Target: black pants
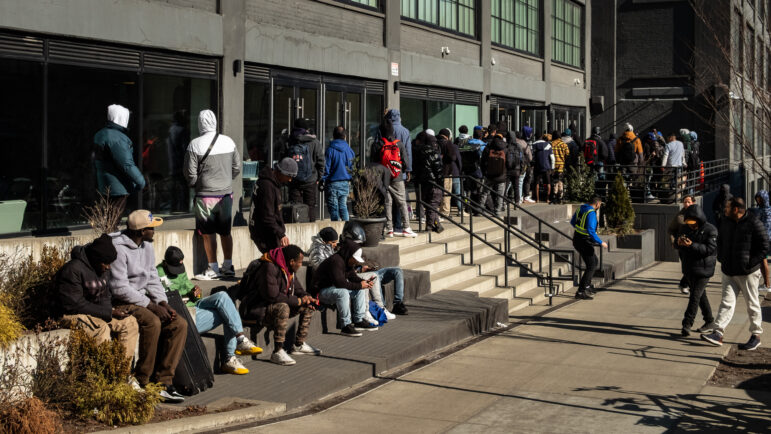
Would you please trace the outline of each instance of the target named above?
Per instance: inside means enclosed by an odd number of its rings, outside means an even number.
[[[585,270],[581,276],[578,291],[583,291],[590,287],[592,279],[597,267],[599,260],[594,251],[594,244],[588,236],[585,236],[575,233],[573,240],[573,246],[578,252],[585,266]]]
[[[517,204],[521,198],[520,198],[518,186],[519,184],[520,171],[516,170],[511,172],[508,174],[509,182],[511,186],[508,195],[509,199],[514,200]]]
[[[693,277],[689,276],[688,281],[690,287],[689,302],[686,309],[682,323],[683,328],[692,328],[699,307],[700,307],[705,323],[710,323],[714,321],[714,317],[707,297],[705,288],[710,278]]]
[[[533,168],[532,166],[528,166],[526,171],[526,175],[523,184],[523,194],[522,192],[523,197],[527,197],[531,196],[531,184],[533,176]]]
[[[438,210],[442,199],[442,191],[429,182],[423,182],[421,185],[421,200]],[[428,228],[434,228],[438,223],[438,215],[436,211],[425,206],[426,223]]]
[[[689,286],[689,281],[686,275],[684,274],[680,281],[679,286],[681,288],[688,288]]]
[[[316,210],[318,193],[317,190],[317,186],[316,182],[302,184],[293,182],[290,186],[290,190],[289,193],[291,202],[298,203],[302,203],[308,205],[309,210],[308,211],[309,221],[314,222],[317,217]]]

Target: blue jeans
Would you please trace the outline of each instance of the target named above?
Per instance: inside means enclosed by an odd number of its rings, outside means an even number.
[[[336,181],[327,183],[326,188],[326,200],[329,213],[332,221],[349,221],[349,215],[347,207],[347,200],[349,192],[349,181]]]
[[[196,327],[199,334],[207,332],[224,323],[224,340],[225,346],[224,350],[227,358],[234,356],[237,345],[237,335],[243,332],[243,328],[241,320],[236,308],[226,291],[222,291],[199,300],[196,305]]]
[[[403,301],[404,293],[404,285],[403,272],[400,267],[387,267],[375,271],[380,282],[381,294],[385,300],[383,292],[383,285],[390,282],[394,281],[394,305]]]
[[[338,317],[341,321],[343,327],[351,324],[353,315],[353,322],[356,323],[362,321],[367,310],[365,294],[363,290],[350,290],[341,288],[330,287],[322,289],[319,293],[319,299],[322,304],[329,305],[334,305],[337,307]],[[351,305],[353,305],[353,313],[351,311]]]
[[[452,181],[452,193],[458,196],[460,196],[461,190],[461,179],[459,178],[453,178]],[[459,199],[453,199],[453,201],[459,212],[460,212],[461,208],[461,203]]]

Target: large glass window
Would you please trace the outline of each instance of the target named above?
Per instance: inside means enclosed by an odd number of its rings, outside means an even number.
[[[58,228],[86,223],[82,210],[93,203],[97,193],[96,175],[93,162],[94,134],[106,125],[107,107],[111,104],[120,104],[131,111],[128,127],[128,137],[132,140],[135,156],[139,147],[136,142],[140,109],[138,105],[139,87],[139,75],[135,72],[121,71],[50,64],[48,73],[49,87],[48,108],[48,172],[46,180],[46,190],[48,198],[47,228]],[[132,196],[129,206],[136,206],[135,198]]]
[[[476,5],[475,0],[401,0],[401,14],[403,17],[419,21],[460,33],[471,36],[475,36],[475,13]]]
[[[733,71],[741,74],[743,70],[743,31],[744,27],[742,24],[742,17],[736,10],[732,15],[731,37],[732,57]]]
[[[456,104],[451,102],[426,100],[407,98],[401,98],[400,102],[402,119],[402,124],[409,130],[412,138],[425,129],[432,129],[436,133],[445,128],[449,129],[456,136],[461,125],[466,125],[471,132],[474,126],[479,123],[479,106],[473,105]]]
[[[552,21],[553,25],[552,34],[552,58],[554,61],[577,67],[583,67],[583,8],[569,0],[553,0]]]
[[[379,9],[379,7],[378,0],[335,0],[342,3],[346,3],[355,5],[359,5],[369,7],[375,9]]]
[[[205,109],[209,109],[217,113],[216,102],[216,89],[214,81],[203,79],[147,74],[144,77],[142,146],[141,150],[142,170],[148,182],[147,187],[143,193],[143,206],[157,214],[188,213],[192,210],[193,192],[188,188],[182,172],[185,153],[191,139],[197,137],[201,134],[198,128],[198,114]]]
[[[371,160],[371,151],[375,138],[378,134],[379,125],[384,114],[383,111],[383,95],[367,93],[365,111],[366,133],[365,158],[366,162]]]
[[[473,132],[473,128],[479,123],[479,107],[474,105],[463,105],[459,104],[455,106],[455,116],[453,133],[456,138],[459,133],[458,129],[462,125],[466,125],[468,129],[469,133]]]
[[[251,204],[251,192],[259,171],[269,163],[271,142],[270,137],[270,84],[246,81],[244,89],[244,132],[243,167],[242,175],[243,187],[242,206],[248,208]]]
[[[492,42],[507,47],[537,55],[540,55],[540,10],[541,0],[492,0],[492,20],[491,24]]]
[[[17,60],[0,59],[0,118],[0,198],[0,233],[8,233],[41,229],[42,187],[44,177],[41,170],[42,130],[42,67],[40,63]],[[59,134],[54,132],[53,143],[59,143]],[[69,119],[73,123],[78,123],[73,119]]]

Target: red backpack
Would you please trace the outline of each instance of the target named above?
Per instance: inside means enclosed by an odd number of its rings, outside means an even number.
[[[381,149],[381,164],[389,169],[392,178],[396,178],[402,174],[402,161],[399,148],[397,144],[399,140],[390,141],[385,138],[380,138],[383,142]]]
[[[593,139],[590,138],[585,140],[584,145],[584,155],[586,165],[594,165],[597,158],[597,142]]]

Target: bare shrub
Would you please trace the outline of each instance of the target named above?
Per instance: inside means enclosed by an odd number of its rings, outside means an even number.
[[[355,176],[353,181],[354,201],[353,206],[356,216],[360,218],[369,218],[377,216],[381,213],[383,209],[382,198],[378,188],[380,182],[377,172],[371,168],[366,168]]]
[[[92,228],[96,237],[100,236],[105,233],[109,234],[118,231],[120,221],[125,209],[125,200],[110,201],[109,188],[108,186],[106,193],[97,192],[98,198],[93,206],[84,207],[84,215],[87,221]]]

